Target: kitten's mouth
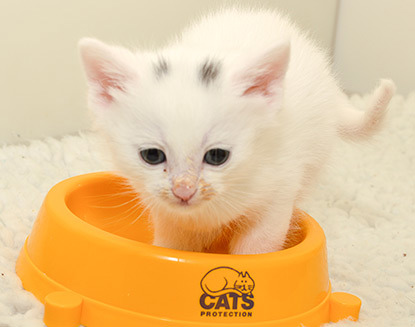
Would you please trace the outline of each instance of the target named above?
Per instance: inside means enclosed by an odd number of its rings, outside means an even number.
[[[204,197],[200,197],[196,195],[188,199],[182,199],[175,196],[168,196],[168,197],[164,199],[168,204],[171,209],[175,210],[184,211],[188,211],[199,208],[206,199]]]
[[[175,198],[177,199],[174,199],[172,205],[177,208],[188,210],[190,210],[197,207],[199,203],[200,202],[196,199],[192,199],[194,198],[187,200],[179,199]]]
[[[167,200],[168,204],[171,208],[190,208],[194,206],[195,202],[195,201],[190,200],[186,200],[175,198],[169,198],[164,200]]]
[[[184,207],[190,206],[189,201],[185,200],[181,200],[177,203],[181,206]]]

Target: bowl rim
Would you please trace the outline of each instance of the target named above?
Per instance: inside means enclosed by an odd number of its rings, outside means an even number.
[[[305,237],[300,243],[289,248],[274,252],[257,254],[247,254],[239,255],[231,254],[209,253],[195,252],[165,248],[123,237],[104,230],[85,221],[74,213],[67,205],[67,198],[77,190],[92,182],[98,183],[102,180],[111,178],[117,180],[123,178],[115,172],[109,171],[103,171],[99,172],[89,173],[68,178],[58,183],[51,188],[45,199],[46,207],[48,202],[54,205],[49,206],[54,212],[55,219],[60,219],[63,224],[69,229],[74,230],[78,233],[87,234],[97,240],[102,240],[114,243],[121,247],[132,246],[143,249],[143,253],[147,255],[151,254],[160,257],[176,258],[179,261],[192,261],[200,259],[205,260],[221,260],[225,259],[232,260],[256,261],[260,260],[262,261],[284,259],[284,260],[307,256],[311,253],[317,251],[320,247],[325,245],[325,238],[324,231],[314,219],[304,212],[300,210],[302,218],[301,224],[305,231]]]

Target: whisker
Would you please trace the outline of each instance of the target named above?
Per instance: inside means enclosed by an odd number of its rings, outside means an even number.
[[[91,205],[91,207],[96,208],[119,208],[127,205],[134,202],[138,202],[141,203],[141,200],[137,197],[136,197],[129,200],[119,204],[109,205]]]
[[[139,216],[141,217],[147,210],[148,209],[150,205],[146,205],[143,200],[137,197],[133,199],[124,203],[124,205],[128,205],[132,202],[134,204],[125,209],[127,210],[120,212],[116,215],[104,218],[102,219],[108,221],[103,225],[106,226],[114,225],[116,224],[124,220],[125,220],[129,219],[132,215],[140,211],[142,212]],[[138,220],[136,219],[135,219],[133,223],[134,223]],[[122,205],[121,205],[117,207],[122,207]],[[119,218],[117,220],[117,217],[121,217]]]

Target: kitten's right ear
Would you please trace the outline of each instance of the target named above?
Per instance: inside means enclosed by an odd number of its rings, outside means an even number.
[[[90,100],[99,105],[107,105],[113,103],[117,92],[125,92],[128,83],[132,81],[136,78],[136,72],[134,68],[135,57],[133,53],[121,47],[110,46],[98,40],[91,38],[82,38],[78,44],[89,87],[89,92]]]
[[[284,40],[279,44],[269,49],[265,52],[251,59],[248,63],[244,63],[242,67],[238,67],[238,71],[234,77],[234,84],[236,85],[241,96],[261,96],[265,98],[270,102],[279,101],[283,87],[285,75],[288,67],[290,56],[290,43],[288,40]]]

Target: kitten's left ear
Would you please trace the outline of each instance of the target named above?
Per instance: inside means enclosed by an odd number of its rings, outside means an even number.
[[[283,87],[284,78],[288,67],[290,56],[290,45],[289,41],[285,41],[252,60],[236,74],[236,78],[235,81],[242,96],[250,96],[257,95],[265,97],[270,102],[272,102],[281,95]]]
[[[89,86],[89,91],[90,99],[96,104],[107,106],[115,101],[114,96],[118,91],[125,92],[128,83],[136,78],[136,74],[134,64],[136,59],[133,53],[123,48],[114,46],[110,46],[98,40],[91,38],[82,38],[79,43],[79,48]]]

